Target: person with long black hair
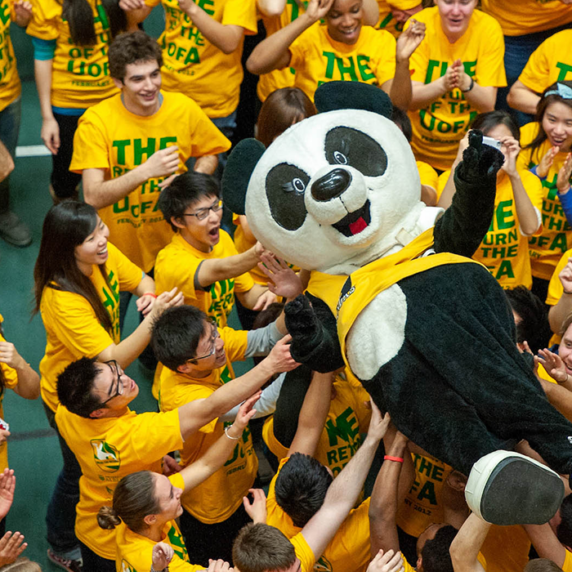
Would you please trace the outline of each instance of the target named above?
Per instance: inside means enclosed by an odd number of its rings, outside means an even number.
[[[76,197],[81,175],[69,171],[73,148],[73,138],[79,119],[86,109],[119,92],[109,75],[108,45],[117,34],[127,29],[127,19],[117,0],[43,0],[34,2],[33,18],[27,30],[33,41],[36,81],[42,116],[41,138],[52,154],[53,164],[50,186],[50,192],[55,202],[70,197]]]
[[[42,398],[49,423],[56,431],[55,414],[58,403],[56,384],[58,374],[70,363],[83,357],[95,358],[103,362],[114,361],[124,368],[137,358],[149,342],[152,324],[165,308],[182,302],[182,295],[177,295],[175,290],[155,297],[155,282],[108,241],[109,230],[92,206],[76,201],[65,201],[49,210],[44,222],[39,254],[34,270],[35,286],[35,303],[34,314],[41,312],[47,336],[46,353],[40,364]],[[48,508],[47,523],[50,560],[66,570],[78,571],[79,547],[74,531],[75,519],[75,507],[79,498],[78,483],[81,471],[75,457],[61,436],[60,441],[64,463]],[[138,296],[137,307],[146,317],[134,332],[120,341],[119,328],[119,292],[129,291]]]

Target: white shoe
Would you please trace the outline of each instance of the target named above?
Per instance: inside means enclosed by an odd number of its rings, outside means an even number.
[[[486,521],[498,525],[531,524],[545,524],[557,513],[564,496],[564,485],[558,474],[535,460],[515,452],[499,450],[482,457],[472,468],[465,490],[465,496],[470,509]]]

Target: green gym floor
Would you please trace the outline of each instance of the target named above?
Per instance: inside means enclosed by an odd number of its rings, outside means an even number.
[[[45,334],[41,318],[37,316],[31,320],[33,285],[33,269],[39,248],[43,220],[52,203],[47,191],[52,159],[48,156],[18,157],[10,180],[12,209],[30,226],[33,237],[33,245],[24,249],[13,247],[0,240],[0,312],[4,318],[5,338],[14,343],[19,352],[37,371],[45,348]],[[40,399],[33,402],[25,400],[8,390],[4,400],[4,416],[10,427],[11,435],[8,441],[9,462],[17,478],[15,500],[7,519],[7,530],[22,532],[29,546],[23,555],[39,563],[45,571],[62,570],[49,563],[46,556],[47,549],[45,515],[51,492],[62,465],[57,439],[47,422]],[[19,138],[19,146],[41,146],[40,132],[41,122],[38,99],[33,78],[33,65],[31,43],[21,29],[13,29],[12,36],[23,86],[22,101],[22,121]],[[156,403],[151,394],[152,376],[135,363],[126,372],[140,384],[140,394],[131,407],[138,412],[156,411]],[[131,303],[126,323],[125,333],[131,332],[139,320]],[[161,13],[156,13],[146,30],[155,36],[161,27]],[[234,315],[230,325],[239,326]],[[238,376],[245,370],[239,366]]]

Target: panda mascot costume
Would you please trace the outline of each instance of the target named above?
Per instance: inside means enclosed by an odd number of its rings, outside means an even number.
[[[319,87],[314,100],[319,113],[292,126],[265,149],[257,140],[243,140],[231,154],[223,178],[224,203],[238,214],[245,214],[255,236],[266,248],[312,274],[307,293],[286,306],[286,324],[292,336],[292,357],[317,371],[326,372],[342,367],[360,381],[382,411],[388,411],[396,427],[416,444],[469,477],[465,494],[469,507],[487,521],[502,525],[546,522],[558,511],[565,487],[555,472],[511,450],[524,438],[557,473],[569,475],[572,467],[572,425],[549,404],[529,364],[516,348],[514,319],[501,287],[482,265],[470,259],[489,227],[493,214],[497,172],[504,161],[501,152],[482,143],[482,134],[472,131],[469,146],[455,173],[456,194],[449,210],[427,207],[420,199],[420,180],[411,148],[398,127],[391,121],[392,104],[382,90],[370,85],[348,82],[330,82]]]

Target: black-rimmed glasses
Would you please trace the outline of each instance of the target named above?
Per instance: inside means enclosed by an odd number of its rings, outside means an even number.
[[[124,389],[124,385],[121,379],[121,377],[124,373],[120,368],[115,360],[108,360],[110,361],[104,362],[111,370],[114,375],[115,379],[111,384],[109,389],[108,398],[100,404],[100,407],[105,405],[111,400],[116,397],[123,394]]]
[[[188,361],[195,361],[208,358],[216,353],[216,341],[219,336],[217,325],[214,319],[210,319],[209,322],[212,328],[211,336],[210,340],[211,346],[209,353],[202,356],[192,358]]]
[[[210,213],[211,209],[215,213],[219,212],[223,207],[221,199],[209,207],[199,209],[196,213],[186,213],[182,216],[189,216],[196,217],[200,221],[206,219]]]

